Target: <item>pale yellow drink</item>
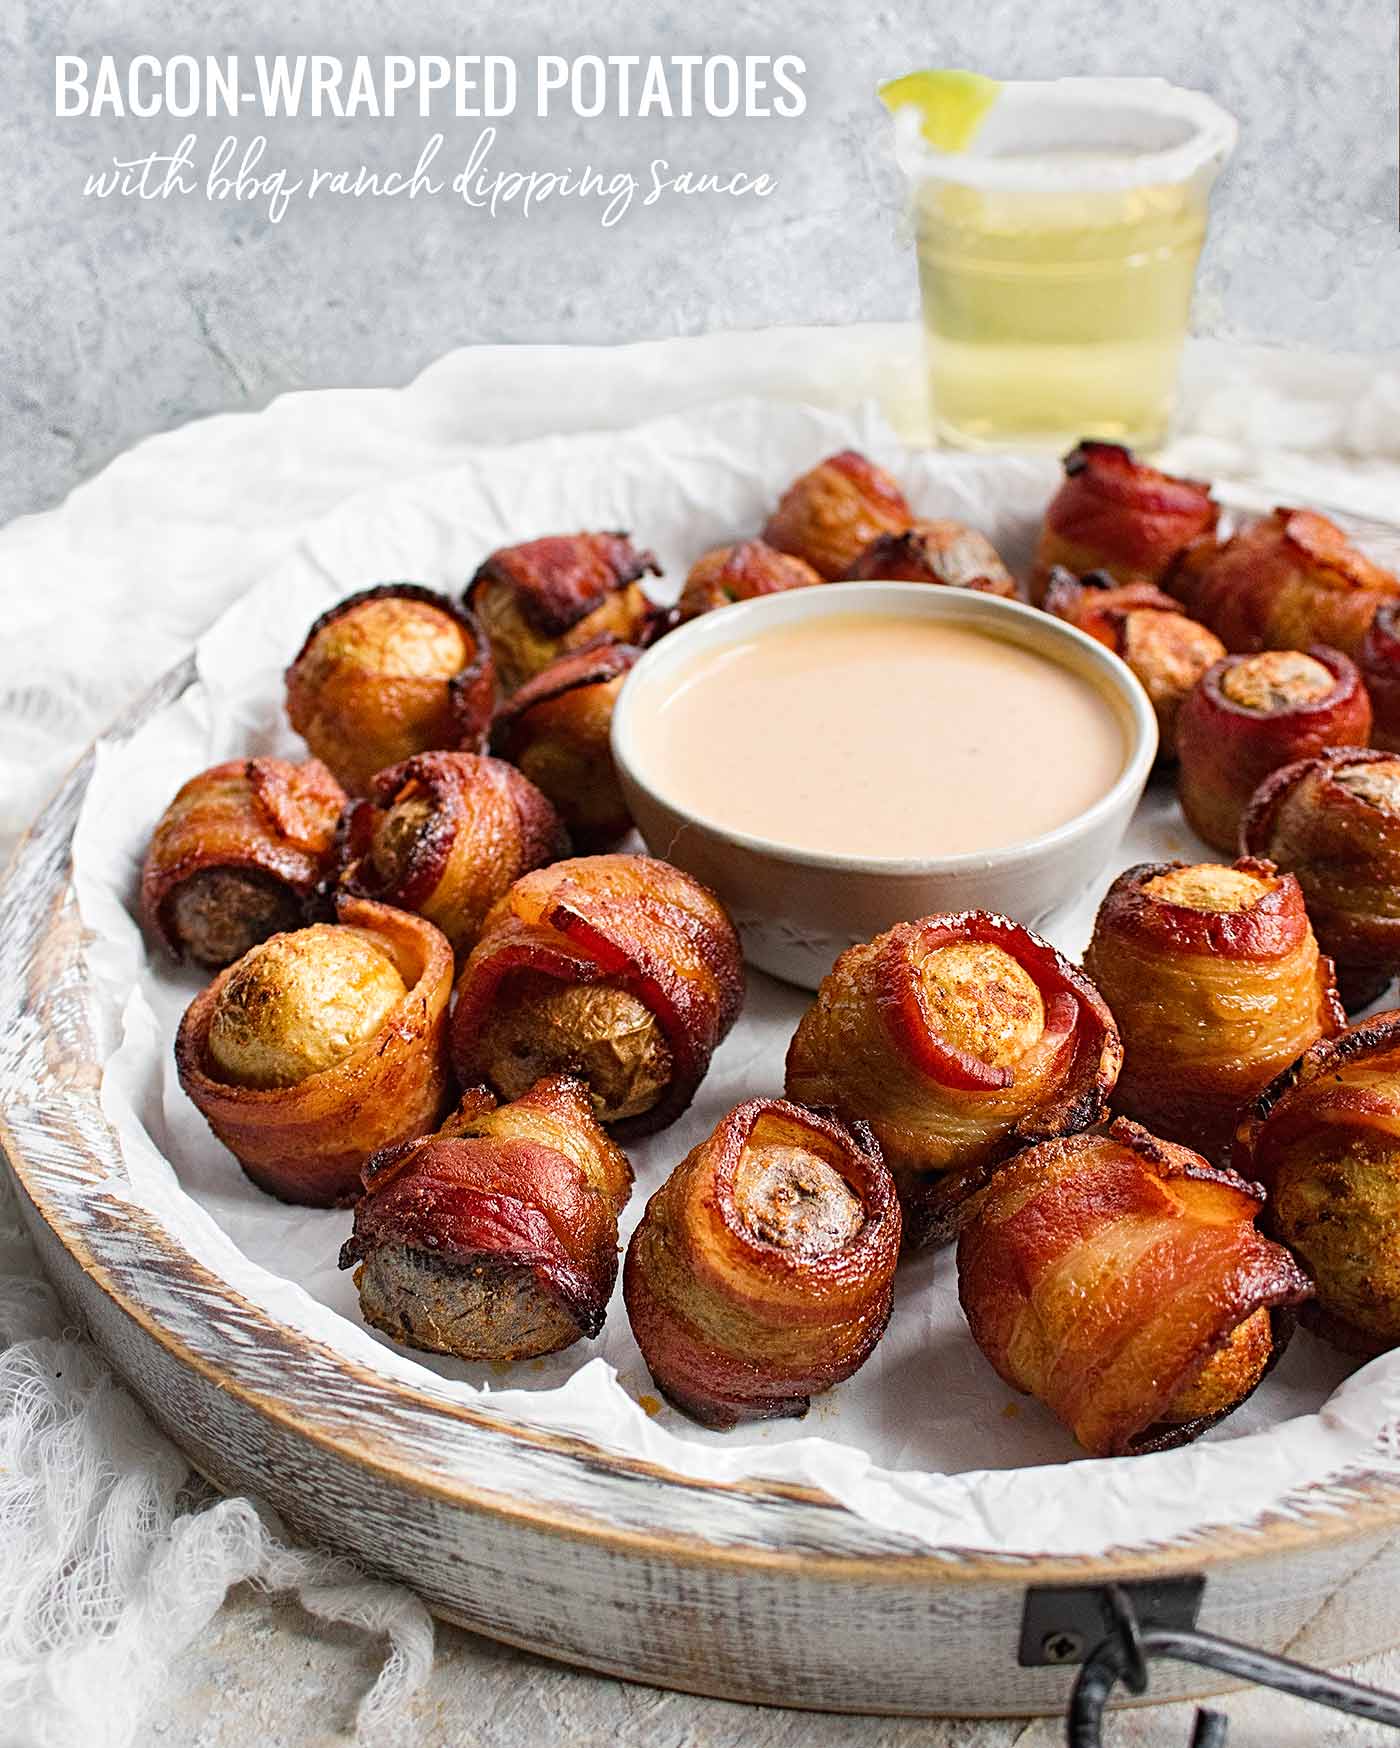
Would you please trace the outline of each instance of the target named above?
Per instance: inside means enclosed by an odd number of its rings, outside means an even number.
[[[1064,447],[1092,435],[1151,450],[1167,436],[1198,259],[1205,236],[1210,189],[1234,131],[1223,115],[1219,139],[1204,138],[1194,152],[1190,122],[1176,115],[1136,117],[1133,107],[1157,82],[1065,81],[1046,86],[1004,87],[969,152],[921,155],[914,177],[913,201],[934,430],[941,441],[965,447]],[[1130,146],[1135,125],[1151,142],[1146,150]],[[1063,102],[1066,89],[1080,93],[1079,102]]]

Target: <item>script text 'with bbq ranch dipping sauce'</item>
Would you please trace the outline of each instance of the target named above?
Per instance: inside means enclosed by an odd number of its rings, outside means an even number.
[[[1101,690],[1052,658],[976,629],[916,619],[868,618],[852,613],[785,627],[782,636],[760,635],[698,655],[658,710],[649,729],[649,767],[658,786],[684,811],[746,835],[808,852],[880,858],[933,858],[988,851],[1051,832],[1084,812],[1108,792],[1123,771],[1127,750],[1119,716]],[[1054,747],[1054,759],[1037,757],[1037,748]]]

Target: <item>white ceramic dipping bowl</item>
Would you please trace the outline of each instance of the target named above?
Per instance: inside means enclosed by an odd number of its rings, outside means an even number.
[[[862,581],[798,589],[711,611],[670,633],[637,661],[618,697],[611,728],[613,754],[631,812],[650,852],[688,871],[716,892],[738,927],[749,963],[789,982],[814,989],[840,952],[899,922],[935,912],[979,908],[999,912],[1033,928],[1081,893],[1111,860],[1137,807],[1157,750],[1157,726],[1148,696],[1127,666],[1103,646],[1068,624],[1029,606],[958,588],[912,583]],[[787,628],[830,615],[923,619],[986,632],[1052,659],[1091,682],[1115,709],[1124,731],[1125,763],[1111,789],[1085,811],[1049,833],[992,850],[925,859],[877,858],[801,850],[728,828],[721,820],[696,816],[670,796],[648,761],[648,729],[659,706],[699,656],[759,636],[782,636]],[[907,762],[892,755],[888,781],[907,781]]]

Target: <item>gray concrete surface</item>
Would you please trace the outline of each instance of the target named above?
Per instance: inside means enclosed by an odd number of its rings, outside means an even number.
[[[177,0],[8,0],[0,10],[0,152],[7,192],[0,220],[0,519],[48,504],[136,437],[216,409],[259,404],[289,386],[399,383],[448,347],[479,340],[608,341],[768,323],[901,318],[914,308],[913,257],[899,235],[899,193],[872,93],[877,80],[919,64],[967,64],[1006,76],[1152,71],[1213,92],[1242,119],[1244,142],[1220,194],[1196,312],[1202,331],[1374,350],[1400,341],[1400,241],[1396,226],[1396,14],[1387,0],[1046,0],[880,0],[860,10],[837,0],[615,0],[605,8],[526,0],[450,8],[438,0],[237,0],[193,13]],[[583,208],[491,219],[446,203],[415,207],[383,202],[294,210],[277,226],[254,208],[83,200],[83,177],[113,157],[171,149],[188,124],[207,155],[232,123],[53,117],[53,55],[233,50],[337,52],[793,52],[808,60],[809,111],[798,121],[512,119],[501,123],[496,155],[502,165],[643,167],[657,155],[678,167],[768,169],[780,186],[765,203],[706,199],[634,212],[609,231]],[[416,115],[408,119],[265,123],[269,164],[410,162],[426,131]],[[448,122],[447,154],[462,157],[481,124]]]

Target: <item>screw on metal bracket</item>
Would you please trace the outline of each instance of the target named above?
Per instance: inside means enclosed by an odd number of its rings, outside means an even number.
[[[1023,1614],[1019,1661],[1024,1667],[1082,1662],[1067,1714],[1067,1748],[1103,1748],[1103,1711],[1120,1680],[1134,1695],[1146,1692],[1149,1660],[1157,1656],[1187,1662],[1400,1730],[1400,1698],[1195,1629],[1205,1579],[1199,1576],[1124,1585],[1052,1587],[1028,1591]],[[1225,1748],[1229,1724],[1222,1714],[1202,1707],[1197,1711],[1190,1748]]]

